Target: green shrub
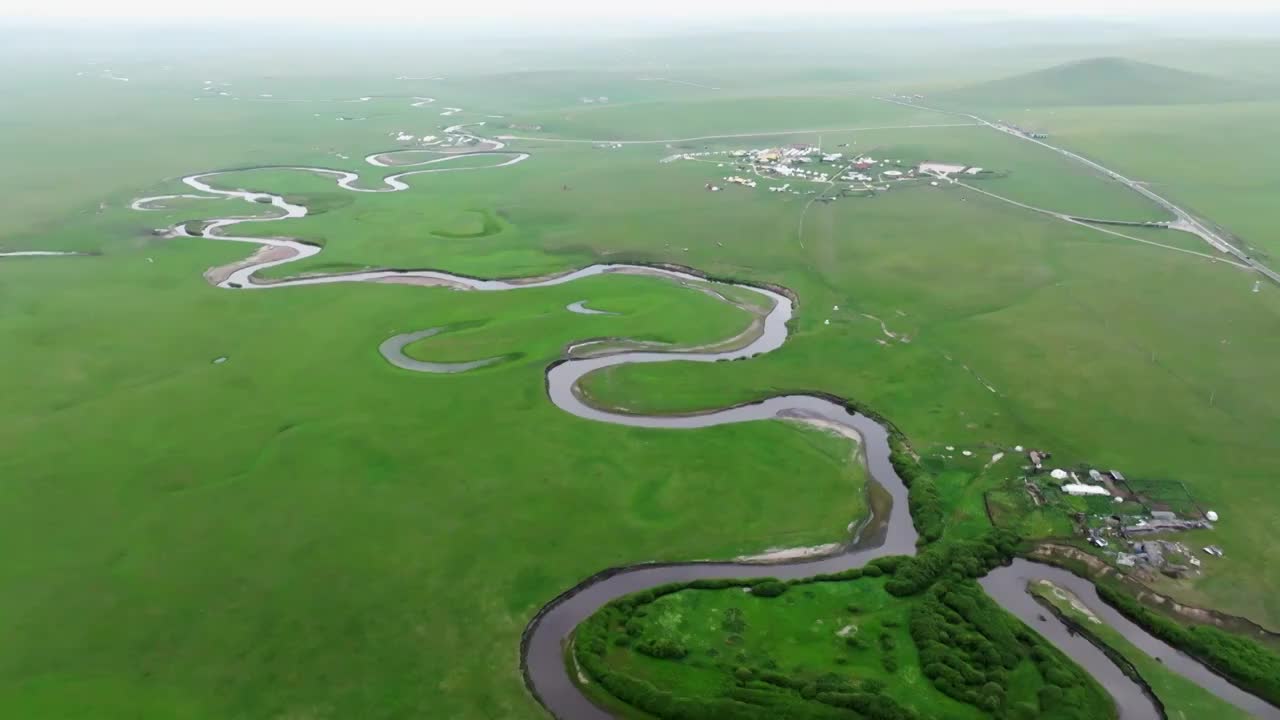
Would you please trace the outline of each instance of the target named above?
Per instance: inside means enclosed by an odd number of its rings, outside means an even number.
[[[887,688],[887,684],[879,679],[869,678],[870,679],[865,679],[860,682],[860,690],[865,693],[878,694],[882,692]]]
[[[893,636],[886,632],[881,632],[878,639],[880,647],[882,651],[889,652],[896,648],[896,641]]]
[[[863,568],[855,568],[835,573],[820,574],[807,579],[796,581],[798,585],[802,583],[827,582],[841,582],[855,580],[863,576]]]
[[[738,608],[728,608],[720,624],[722,629],[731,633],[739,634],[746,630],[747,624],[742,610]]]
[[[943,577],[957,579],[981,577],[994,568],[1009,561],[1017,548],[1018,537],[1010,531],[995,529],[976,539],[944,543],[930,547],[914,557],[905,558],[898,564],[892,578],[885,585],[886,591],[895,596],[905,596],[917,594],[931,587]]]
[[[775,580],[769,580],[753,586],[751,591],[753,595],[766,598],[778,597],[786,592],[789,586],[785,583]]]
[[[688,655],[688,650],[683,644],[668,638],[659,638],[657,639],[646,639],[636,644],[635,648],[639,652],[658,659],[681,659]]]
[[[872,720],[915,720],[918,716],[913,710],[900,706],[892,699],[885,695],[867,693],[847,692],[841,693],[833,692],[831,693],[820,693],[816,698],[819,702],[836,707],[852,710],[863,716]]]
[[[922,543],[931,543],[942,537],[945,519],[942,501],[932,477],[923,471],[918,462],[910,455],[906,443],[900,436],[894,435],[890,441],[891,448],[890,461],[895,471],[902,480],[908,489],[908,506],[916,529]]]

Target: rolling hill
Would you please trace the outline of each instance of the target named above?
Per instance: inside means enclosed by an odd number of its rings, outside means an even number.
[[[1248,85],[1223,78],[1117,57],[1106,57],[1077,61],[1023,74],[973,85],[942,94],[945,100],[971,105],[1006,106],[1100,105],[1157,105],[1202,103],[1249,99],[1257,95],[1257,91]]]

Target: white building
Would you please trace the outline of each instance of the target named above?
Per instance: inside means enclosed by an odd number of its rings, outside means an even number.
[[[1100,496],[1111,496],[1110,491],[1103,487],[1090,485],[1079,483],[1070,483],[1062,486],[1062,491],[1074,496],[1085,496],[1089,495]]]
[[[967,167],[963,165],[959,165],[933,162],[928,162],[919,164],[918,169],[920,172],[939,176],[944,176],[963,172]]]

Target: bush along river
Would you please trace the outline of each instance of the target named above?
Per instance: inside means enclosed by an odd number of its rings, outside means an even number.
[[[869,474],[872,514],[847,545],[824,557],[771,563],[703,562],[637,565],[601,571],[555,598],[531,619],[521,641],[521,663],[527,686],[552,715],[563,720],[603,720],[614,715],[592,703],[573,683],[565,663],[565,646],[574,628],[611,600],[663,585],[713,579],[769,577],[790,580],[857,569],[878,558],[916,555],[919,536],[908,508],[908,489],[891,461],[891,433],[876,420],[852,411],[838,399],[804,394],[776,396],[763,401],[710,412],[671,416],[629,414],[591,405],[580,393],[577,381],[594,370],[632,363],[707,362],[748,358],[783,346],[795,299],[788,291],[710,279],[687,267],[602,263],[562,274],[537,278],[481,279],[433,270],[377,270],[265,280],[255,277],[259,271],[315,256],[322,248],[296,240],[232,235],[226,231],[241,223],[269,222],[305,216],[308,209],[272,193],[218,188],[212,182],[222,171],[190,175],[182,181],[203,195],[174,195],[140,198],[131,205],[136,210],[166,209],[168,202],[184,198],[235,199],[273,207],[276,214],[264,217],[231,217],[172,226],[170,236],[250,243],[259,247],[249,259],[207,271],[206,280],[221,288],[259,290],[334,283],[393,282],[484,292],[509,291],[568,283],[584,277],[610,273],[643,274],[708,290],[728,286],[763,296],[770,304],[742,335],[714,347],[647,351],[627,350],[624,343],[595,356],[566,358],[548,367],[545,381],[549,398],[559,409],[585,419],[627,426],[678,430],[764,420],[784,420],[807,423],[860,439]],[[1161,718],[1162,710],[1139,684],[1127,677],[1104,653],[1053,616],[1045,616],[1026,590],[1029,579],[1046,578],[1088,600],[1098,598],[1091,583],[1060,569],[1023,560],[991,569],[979,582],[995,602],[1033,628],[1092,675],[1110,693],[1122,718]],[[498,169],[526,161],[529,154],[504,151],[502,142],[477,138],[459,125],[446,131],[450,143],[475,142],[485,149],[419,162],[396,163],[399,167],[434,166],[391,175],[376,189],[357,187],[357,173],[311,167],[270,167],[333,177],[340,188],[355,192],[398,192],[409,188],[403,179],[425,173]],[[1092,609],[1137,646],[1161,659],[1168,667],[1257,717],[1280,718],[1280,711],[1161,642],[1099,601]],[[442,331],[439,327],[389,338],[378,349],[391,364],[411,372],[456,373],[484,367],[504,358],[482,358],[470,363],[427,363],[405,356],[404,346]],[[446,167],[447,162],[470,155],[491,156],[496,164],[483,167]],[[365,159],[376,167],[387,167],[396,150]],[[567,311],[586,312],[582,302]]]

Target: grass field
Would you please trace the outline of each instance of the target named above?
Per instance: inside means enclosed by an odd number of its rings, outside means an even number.
[[[614,647],[606,660],[617,670],[678,695],[704,697],[719,695],[734,684],[734,670],[739,667],[770,669],[813,682],[827,675],[874,683],[884,688],[883,694],[924,717],[980,718],[984,714],[937,691],[922,674],[907,628],[911,605],[885,593],[882,580],[867,578],[856,582],[815,584],[792,589],[779,598],[764,598],[733,588],[726,590],[687,590],[656,599],[636,621],[638,637],[655,642],[670,641],[684,645],[689,655],[681,661],[655,658],[635,650],[631,645]],[[1039,678],[1029,663],[1023,670],[1032,697]],[[893,657],[892,671],[886,670],[886,657]]]
[[[788,717],[832,720],[866,718],[889,720],[932,717],[1113,718],[1117,710],[1100,686],[1066,660],[1033,631],[1000,610],[973,581],[956,576],[936,580],[935,587],[912,585],[912,561],[895,558],[846,573],[787,583],[766,579],[747,582],[718,580],[654,588],[615,600],[581,624],[574,633],[570,657],[585,692],[625,702],[622,716],[759,718]],[[977,558],[963,549],[951,558],[961,564]]]
[[[983,199],[930,189],[930,216],[919,214],[916,191],[810,210],[802,256],[813,260],[808,272],[771,274],[768,278],[797,288],[805,299],[796,336],[783,350],[749,363],[722,368],[623,367],[587,379],[587,387],[598,400],[638,407],[687,410],[754,398],[782,390],[823,389],[859,399],[891,417],[918,443],[1045,446],[1080,461],[1123,468],[1132,476],[1178,477],[1195,488],[1205,504],[1248,516],[1252,497],[1266,492],[1272,468],[1267,449],[1276,414],[1259,389],[1271,385],[1255,359],[1273,350],[1266,335],[1277,320],[1274,292],[1251,293],[1253,278],[1230,268],[1063,224],[1047,224],[1033,215]],[[1261,518],[1243,523],[1223,522],[1217,535],[1247,557],[1225,561],[1196,586],[1172,589],[1270,623],[1279,610],[1262,594],[1231,592],[1233,583],[1269,584],[1254,548],[1263,548],[1270,523]],[[862,313],[882,319],[890,332],[911,337],[909,344],[886,336],[879,322]],[[983,231],[993,221],[1001,229],[997,235]],[[1194,298],[1175,288],[1196,287]]]
[[[748,315],[665,280],[603,276],[557,287],[492,294],[397,286],[327,286],[241,294],[207,287],[202,271],[246,256],[249,245],[159,237],[153,230],[186,220],[263,212],[237,201],[176,201],[160,212],[129,211],[138,196],[190,191],[177,178],[192,172],[266,165],[310,165],[361,172],[366,188],[401,169],[366,166],[364,155],[395,148],[394,131],[431,134],[454,122],[487,122],[486,133],[532,134],[502,124],[543,124],[546,137],[654,139],[821,128],[824,147],[849,143],[853,152],[974,164],[1008,174],[980,186],[1022,202],[1078,214],[1153,220],[1150,204],[1036,146],[978,127],[902,128],[957,120],[869,99],[900,80],[790,65],[758,75],[727,62],[678,75],[722,90],[645,80],[630,69],[518,71],[450,64],[447,80],[393,81],[398,74],[435,76],[430,62],[391,62],[382,48],[356,69],[301,53],[267,73],[251,59],[226,67],[196,58],[112,64],[132,82],[104,80],[79,51],[0,79],[8,96],[28,98],[0,122],[1,248],[101,251],[100,257],[0,259],[0,329],[12,351],[0,354],[0,473],[9,511],[0,514],[0,714],[38,718],[267,718],[540,717],[518,676],[518,635],[538,606],[603,567],[642,560],[703,558],[836,541],[864,510],[861,474],[844,440],[783,422],[674,433],[620,428],[567,417],[546,401],[543,371],[571,342],[605,335],[701,344],[739,333]],[[954,187],[917,186],[825,205],[806,197],[702,187],[733,170],[703,163],[659,164],[667,143],[598,150],[587,144],[513,141],[533,157],[509,168],[412,176],[407,193],[350,194],[325,177],[278,169],[228,173],[217,184],[282,193],[315,209],[307,218],[236,229],[323,244],[322,254],[266,274],[419,266],[481,276],[537,275],[600,261],[676,262],[719,276],[786,285],[800,296],[792,336],[781,350],[745,363],[625,366],[586,379],[593,399],[634,409],[697,410],[788,391],[826,391],[854,399],[894,420],[917,448],[1043,446],[1068,459],[1122,468],[1132,477],[1179,478],[1225,519],[1208,541],[1226,549],[1203,579],[1162,589],[1280,628],[1280,569],[1265,560],[1278,523],[1258,502],[1273,495],[1279,388],[1265,360],[1280,352],[1280,295],[1230,267],[1075,227]],[[1066,145],[1141,178],[1268,252],[1275,106],[1259,104],[1019,108]],[[972,537],[986,529],[985,499],[1007,476],[976,461],[935,460],[953,536]],[[419,375],[392,369],[375,350],[389,335],[440,326],[462,328],[409,347],[412,356],[443,362],[513,354],[499,366],[453,376]],[[698,141],[711,150],[817,140],[794,132],[775,137]],[[764,633],[758,646],[819,666],[818,651]],[[812,619],[839,605],[822,593],[805,600]],[[577,316],[565,306],[581,300],[617,316]],[[240,100],[205,93],[205,78],[228,83]],[[805,640],[819,632],[788,613],[788,633]],[[1060,532],[1048,517],[1027,520],[1028,532]],[[424,108],[388,95],[438,97]]]
[[[5,357],[4,478],[12,506],[26,509],[4,523],[6,651],[0,706],[28,710],[27,716],[62,717],[144,697],[157,703],[150,717],[273,716],[306,712],[391,718],[440,711],[455,716],[533,716],[514,661],[520,630],[541,602],[604,565],[658,557],[725,556],[759,549],[831,541],[861,512],[860,477],[850,474],[849,446],[834,437],[784,424],[760,424],[689,433],[624,430],[570,418],[545,402],[542,369],[567,342],[589,335],[592,320],[563,310],[604,278],[558,288],[458,299],[451,291],[404,287],[340,287],[264,293],[259,298],[207,288],[197,279],[203,267],[235,256],[238,249],[187,241],[164,247],[153,265],[134,255],[5,264],[5,333],[29,351]],[[519,317],[513,310],[563,317],[564,322],[506,326],[502,351],[520,350],[525,358],[472,375],[445,378],[398,372],[377,356],[376,344],[390,334],[455,322]],[[629,332],[695,342],[736,333],[739,317],[679,328],[646,312],[620,319]],[[687,291],[653,280],[645,292],[651,306],[690,300]]]

